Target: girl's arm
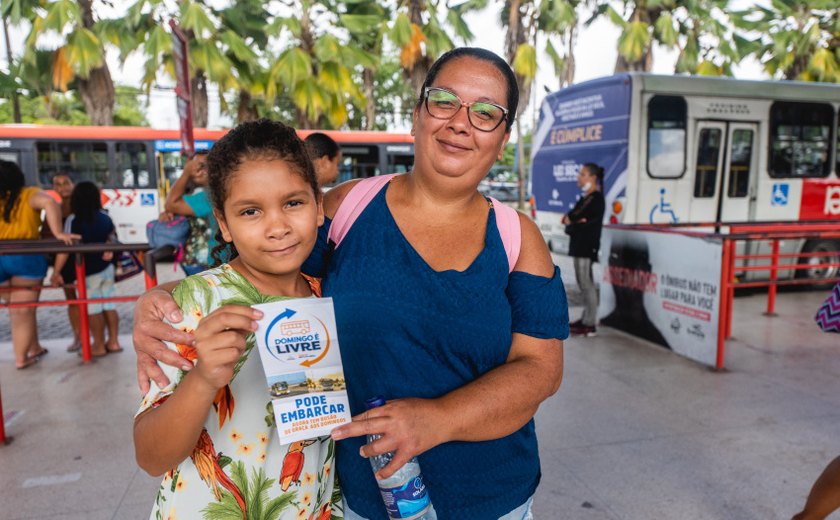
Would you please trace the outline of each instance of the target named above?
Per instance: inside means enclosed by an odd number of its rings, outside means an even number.
[[[238,311],[222,307],[204,317],[195,332],[195,346],[198,358],[194,369],[184,376],[172,395],[158,407],[147,410],[135,419],[134,434],[136,457],[139,466],[150,474],[157,476],[177,466],[191,454],[202,431],[212,404],[219,389],[230,383],[235,366],[247,346],[245,338],[252,330],[238,330],[233,327],[229,316]]]
[[[374,433],[382,434],[382,438],[362,447],[361,454],[366,457],[392,451],[396,452],[393,460],[377,474],[377,478],[386,478],[403,465],[412,457],[443,443],[453,441],[481,441],[497,439],[514,433],[532,418],[541,403],[559,389],[563,372],[563,342],[558,339],[541,339],[514,332],[510,351],[506,362],[465,385],[436,399],[409,398],[390,401],[385,405],[366,412],[349,423],[334,429],[331,436],[336,440]],[[537,227],[530,219],[520,216],[522,231],[521,255],[514,270],[551,278],[555,274],[548,250]]]
[[[56,256],[53,268],[53,273],[51,279],[52,284],[58,286],[65,284],[62,276],[61,272],[69,257],[69,253],[58,253]]]
[[[66,245],[71,245],[73,240],[82,238],[80,235],[65,233],[62,228],[61,209],[59,205],[50,196],[43,192],[39,191],[31,195],[28,202],[31,208],[35,210],[44,210],[46,213],[46,221],[52,234],[59,240],[63,241]]]

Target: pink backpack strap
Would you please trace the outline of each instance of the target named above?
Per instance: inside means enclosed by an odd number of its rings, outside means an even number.
[[[489,197],[493,205],[495,212],[497,225],[509,263],[509,272],[512,272],[518,260],[521,248],[521,227],[518,212],[512,208],[500,202],[493,197]]]
[[[332,220],[328,234],[328,241],[334,244],[334,248],[337,248],[359,216],[376,195],[396,174],[388,174],[363,179],[351,188],[337,210]]]

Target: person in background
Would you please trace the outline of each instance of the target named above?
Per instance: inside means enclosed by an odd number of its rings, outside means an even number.
[[[181,262],[182,267],[187,275],[197,274],[207,269],[210,264],[210,253],[217,244],[216,235],[218,228],[206,190],[208,181],[205,163],[208,151],[202,150],[196,152],[187,162],[180,177],[172,186],[165,200],[165,213],[160,216],[162,220],[171,219],[175,215],[190,217],[190,230],[185,246],[184,257]],[[195,188],[193,192],[188,194],[190,183]]]
[[[116,229],[111,219],[102,209],[100,192],[97,186],[89,181],[82,181],[74,187],[71,197],[71,205],[72,213],[65,222],[65,232],[70,232],[80,235],[82,243],[105,243],[113,241],[116,234]],[[122,351],[118,339],[118,328],[119,318],[113,302],[88,304],[88,311],[93,342],[91,349],[92,356],[97,357]],[[106,298],[115,296],[115,271],[112,252],[85,254],[85,284],[88,298]],[[52,278],[53,285],[63,285],[62,269],[69,257],[65,252],[57,255],[55,268]],[[106,325],[108,333],[107,342],[105,338]]]
[[[508,257],[499,219],[511,214],[480,194],[477,188],[508,143],[520,96],[513,70],[501,57],[481,48],[457,48],[442,55],[430,69],[413,110],[414,170],[385,179],[337,248],[328,245],[329,228],[340,206],[358,209],[347,193],[361,182],[372,185],[371,179],[350,180],[324,194],[325,223],[319,232],[318,243],[302,269],[305,274],[323,277],[324,296],[333,297],[349,400],[355,420],[332,431],[337,444],[335,466],[345,500],[344,519],[387,520],[387,514],[368,458],[394,450],[395,458],[376,475],[385,480],[416,455],[439,519],[530,519],[533,496],[540,480],[540,460],[533,417],[541,403],[560,388],[563,369],[563,341],[568,335],[568,312],[562,280],[536,224],[524,215],[513,213],[513,225],[518,227],[521,250],[517,260]],[[154,289],[137,301],[134,334],[140,384],[148,386],[148,376],[167,384],[154,358],[189,371],[191,364],[160,343],[158,338],[191,345],[192,336],[161,321],[162,315],[178,321],[177,307],[164,289]],[[226,310],[230,328],[248,330],[254,315],[251,309],[229,305]],[[387,398],[386,405],[365,411],[364,400],[381,394]],[[381,434],[381,438],[367,445],[364,436]]]
[[[601,190],[603,183],[603,169],[594,163],[586,163],[580,168],[577,179],[577,183],[583,193],[571,211],[562,217],[562,223],[566,225],[566,233],[570,236],[569,256],[573,257],[576,279],[584,299],[584,309],[582,317],[570,325],[572,335],[593,336],[596,332],[598,296],[592,273],[592,263],[597,262],[606,201]]]
[[[61,198],[62,227],[71,213],[71,195],[75,184],[69,175],[63,172],[58,172],[53,176],[52,181],[53,189]],[[81,347],[80,325],[79,318],[79,307],[76,305],[67,305],[68,318],[73,332],[73,341],[67,348],[68,352],[78,351]],[[67,261],[61,271],[61,275],[65,284],[71,284],[76,281],[75,270],[75,266],[73,261]],[[76,299],[76,290],[72,287],[63,287],[66,300],[72,300]]]
[[[338,167],[342,159],[342,154],[339,146],[332,138],[323,133],[317,132],[313,132],[306,137],[304,141],[315,169],[319,186],[323,187],[336,181],[339,173]]]
[[[25,186],[25,177],[19,166],[11,161],[0,160],[0,240],[35,240],[40,238],[41,211],[46,212],[46,221],[54,237],[68,245],[80,236],[64,232],[61,226],[61,209],[57,202],[39,188]],[[0,287],[15,287],[20,289],[0,292],[0,296],[12,303],[20,303],[38,301],[40,288],[48,269],[48,261],[44,255],[0,255]],[[25,370],[49,351],[40,345],[38,338],[36,308],[32,307],[10,308],[12,342],[14,351],[16,368]]]

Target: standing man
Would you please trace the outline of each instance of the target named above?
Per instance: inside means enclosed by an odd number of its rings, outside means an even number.
[[[603,182],[603,169],[594,163],[586,163],[579,170],[577,182],[583,194],[569,213],[563,216],[562,223],[566,225],[565,231],[570,236],[569,253],[574,259],[574,265],[577,282],[584,298],[584,310],[582,318],[570,324],[571,335],[594,336],[596,331],[598,296],[592,273],[592,263],[598,260],[603,217],[605,210],[605,200],[601,189]]]
[[[72,194],[75,184],[69,175],[62,170],[52,176],[52,188],[61,198],[62,227],[64,225],[68,217],[72,213],[70,203]],[[67,348],[68,353],[81,350],[79,307],[75,305],[67,305],[68,318],[73,332],[73,341]],[[65,284],[72,284],[76,281],[75,270],[75,259],[65,262],[60,273]],[[64,286],[63,290],[67,301],[76,299],[76,288]],[[49,235],[48,226],[42,226],[42,236]],[[51,258],[54,265],[55,258]]]
[[[316,176],[320,187],[337,182],[339,172],[338,168],[342,158],[340,147],[332,138],[325,134],[319,132],[315,132],[308,135],[304,141],[316,172]]]

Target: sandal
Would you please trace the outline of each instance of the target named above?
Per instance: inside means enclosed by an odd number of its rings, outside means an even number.
[[[16,365],[16,369],[21,370],[23,370],[35,364],[39,361],[39,357],[31,357],[26,360],[23,365]]]
[[[28,354],[28,359],[33,359],[37,360],[46,355],[50,352],[49,351],[46,347],[42,347],[40,351],[38,353],[34,354]]]

